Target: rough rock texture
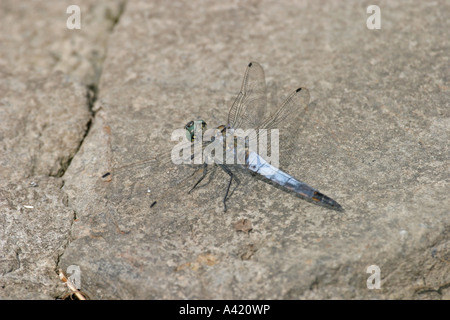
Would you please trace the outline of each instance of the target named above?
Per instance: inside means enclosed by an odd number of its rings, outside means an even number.
[[[82,22],[84,29],[77,31],[66,29],[66,10],[71,1],[1,1],[0,9],[0,103],[0,298],[42,298],[53,299],[65,291],[57,275],[59,258],[70,239],[71,228],[75,215],[74,210],[68,207],[67,196],[61,189],[64,183],[61,178],[80,146],[90,126],[92,115],[91,109],[101,71],[101,66],[106,53],[107,39],[123,7],[119,1],[96,5],[96,1],[80,1],[79,5],[86,10]]]
[[[62,265],[80,264],[84,287],[98,298],[432,298],[448,297],[449,270],[448,133],[449,124],[448,61],[444,2],[418,7],[409,3],[396,7],[386,2],[381,4],[383,17],[381,30],[367,30],[365,7],[356,1],[348,4],[272,2],[191,4],[130,2],[114,33],[101,81],[94,125],[65,176],[65,188],[79,217],[73,228],[73,239],[62,257]],[[301,85],[309,88],[312,95],[312,113],[298,145],[299,157],[290,172],[338,200],[346,210],[343,214],[309,204],[260,181],[250,189],[245,187],[236,190],[228,204],[230,210],[224,215],[221,203],[227,176],[218,171],[208,186],[192,194],[172,193],[152,209],[152,193],[164,187],[169,176],[148,166],[128,167],[104,181],[98,177],[117,166],[151,158],[161,151],[171,149],[170,132],[199,116],[212,126],[224,123],[231,102],[238,89],[247,62],[252,60],[263,63],[269,83],[276,82],[280,96]],[[366,267],[377,264],[381,270],[381,290],[368,290]],[[248,234],[235,231],[233,224],[242,218],[252,221],[254,229]]]
[[[69,164],[70,159],[74,156],[85,134],[90,117],[88,105],[87,89],[83,85],[73,82],[66,76],[59,72],[53,74],[48,77],[37,76],[28,73],[0,71],[0,95],[2,95],[0,113],[0,133],[2,146],[0,179],[4,181],[9,179],[18,180],[35,175],[61,176]]]
[[[381,2],[381,31],[366,28],[367,5],[358,1],[338,2],[297,2],[285,1],[207,2],[129,1],[124,8],[120,2],[87,6],[92,28],[58,37],[40,33],[28,49],[40,52],[33,69],[59,71],[75,81],[58,82],[63,88],[45,91],[40,98],[55,100],[66,91],[94,90],[96,101],[89,111],[90,98],[78,105],[94,114],[86,136],[67,133],[60,153],[30,144],[29,154],[19,141],[33,141],[28,132],[43,132],[31,117],[25,120],[39,129],[26,131],[23,139],[14,137],[14,128],[2,128],[2,136],[20,140],[0,144],[9,154],[0,158],[6,165],[7,186],[2,189],[0,237],[0,297],[32,297],[20,282],[31,281],[34,297],[56,297],[62,289],[58,285],[56,272],[48,271],[75,265],[81,267],[81,288],[97,299],[157,298],[222,299],[388,298],[450,299],[449,133],[449,23],[445,13],[450,10],[448,2]],[[166,189],[177,169],[159,172],[152,161],[136,166],[118,167],[145,160],[171,150],[170,134],[191,119],[205,119],[211,128],[224,123],[248,62],[253,60],[263,64],[272,99],[279,101],[299,85],[309,88],[312,99],[290,173],[337,200],[346,209],[342,213],[311,204],[259,180],[251,184],[243,183],[231,196],[226,214],[221,201],[228,181],[226,174],[217,169],[197,191],[187,195],[186,189]],[[30,235],[12,234],[27,221],[25,208],[16,217],[13,211],[27,203],[36,188],[28,186],[36,171],[20,177],[12,170],[14,153],[25,167],[35,153],[41,161],[34,165],[43,176],[63,174],[64,185],[60,191],[56,178],[33,199],[45,202],[52,224],[45,219]],[[39,79],[29,81],[10,71],[12,80],[2,83],[0,89],[17,98],[20,86],[29,97],[40,95],[24,88],[44,86]],[[48,251],[37,245],[29,246],[31,260],[44,262],[36,275],[19,264],[27,243],[36,239],[43,243],[55,239]],[[367,289],[367,266],[376,265],[381,269],[381,290]],[[11,2],[2,14],[13,22],[15,15],[34,16],[25,5],[20,10]],[[2,48],[2,66],[29,59]],[[48,41],[54,41],[61,60],[54,60],[40,51]],[[101,48],[95,68],[83,67],[68,57],[79,57],[87,66],[94,61],[91,48]],[[20,39],[26,26],[15,26],[8,37]],[[82,117],[73,122],[74,127],[84,129],[88,120]],[[68,122],[61,114],[49,123],[64,126]],[[58,170],[54,156],[71,159]],[[241,218],[251,222],[251,229],[238,227]],[[40,4],[42,10],[59,11],[51,5]],[[165,196],[152,207],[156,195]],[[96,42],[95,31],[104,40]],[[113,172],[112,176],[100,178],[106,172]]]
[[[60,189],[62,185],[62,179],[33,177],[33,182],[37,185],[32,187],[27,179],[21,183],[4,185],[0,190],[0,205],[2,209],[0,219],[0,246],[2,256],[0,260],[0,297],[7,298],[33,299],[40,298],[49,298],[58,296],[57,285],[56,268],[58,260],[69,240],[68,236],[74,219],[74,211],[67,206],[67,197]]]

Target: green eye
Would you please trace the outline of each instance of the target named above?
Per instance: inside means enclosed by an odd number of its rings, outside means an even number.
[[[195,121],[190,121],[190,122],[186,124],[185,128],[186,132],[186,136],[188,140],[189,141],[193,142],[195,139],[196,128],[199,124],[200,126],[201,134],[206,128],[206,122],[202,120],[197,120]]]

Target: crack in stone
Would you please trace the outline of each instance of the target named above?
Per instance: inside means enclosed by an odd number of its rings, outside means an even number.
[[[10,269],[6,270],[6,271],[3,275],[5,275],[13,272],[19,269],[20,269],[21,265],[20,255],[22,252],[20,248],[17,248],[15,251],[15,256],[17,263],[16,265],[10,267]],[[1,275],[3,274],[0,274]]]
[[[105,42],[105,54],[103,59],[98,63],[92,62],[92,66],[95,70],[95,74],[96,74],[94,83],[86,85],[87,91],[87,99],[88,107],[91,117],[87,123],[85,133],[80,141],[76,151],[70,159],[68,160],[64,169],[62,169],[59,176],[63,177],[70,165],[73,159],[78,153],[81,148],[84,141],[89,133],[97,112],[94,111],[94,106],[98,96],[98,86],[100,82],[103,66],[103,64],[107,57],[107,45],[108,41]],[[74,212],[72,221],[69,227],[69,232],[66,243],[62,247],[61,253],[57,254],[55,262],[55,273],[59,276],[60,263],[61,259],[72,240],[72,231],[74,222],[78,216],[75,209],[71,208]],[[125,10],[126,1],[120,3],[119,11],[116,16],[108,16],[107,19],[112,21],[113,23],[111,27],[108,31],[108,38],[113,33],[115,26],[116,26]],[[55,300],[60,297],[54,296]],[[69,204],[66,205],[70,208]]]
[[[107,40],[105,46],[105,54],[103,58],[100,62],[91,61],[93,70],[95,71],[95,80],[90,84],[86,84],[87,92],[87,99],[88,109],[91,115],[91,116],[86,125],[86,129],[84,134],[75,152],[71,158],[67,161],[65,166],[60,171],[58,176],[62,177],[70,166],[73,159],[78,153],[85,139],[88,135],[96,115],[96,111],[94,111],[94,106],[98,96],[98,85],[99,85],[103,69],[103,64],[107,57]],[[109,30],[109,35],[112,34],[122,15],[125,10],[126,2],[120,2],[119,9],[117,15],[108,15],[107,20],[112,20],[112,25]]]

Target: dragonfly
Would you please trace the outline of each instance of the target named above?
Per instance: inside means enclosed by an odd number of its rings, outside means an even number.
[[[308,108],[310,97],[308,89],[301,87],[293,91],[278,107],[274,113],[268,116],[267,99],[267,90],[264,71],[261,65],[256,62],[250,62],[247,66],[239,93],[235,99],[229,111],[227,123],[208,131],[205,120],[189,121],[184,128],[185,136],[184,151],[200,150],[200,155],[204,155],[200,162],[192,164],[195,157],[194,153],[184,152],[181,157],[182,163],[190,163],[196,170],[187,174],[181,168],[184,164],[174,164],[174,151],[157,154],[154,158],[136,163],[115,168],[112,172],[105,173],[102,178],[108,177],[124,170],[129,170],[136,165],[149,164],[154,173],[167,173],[171,180],[167,189],[158,186],[160,196],[151,203],[150,208],[155,206],[174,190],[186,189],[188,194],[193,192],[208,175],[218,167],[224,171],[229,178],[222,201],[225,213],[227,209],[227,202],[233,192],[241,183],[244,178],[255,177],[270,183],[287,192],[314,203],[339,211],[343,210],[342,206],[336,201],[303,182],[286,173],[282,168],[287,167],[297,148],[300,143],[299,135],[301,130],[302,117]],[[275,151],[279,156],[279,162],[278,166],[271,164],[266,155],[270,152],[272,157]],[[279,141],[269,141],[263,133],[275,131]],[[265,155],[260,154],[258,147],[261,140],[265,142]],[[237,129],[242,129],[246,134],[251,131],[252,135],[236,136]],[[220,158],[223,154],[232,155],[226,161]],[[230,192],[234,180],[236,187]],[[152,193],[149,187],[146,193]]]

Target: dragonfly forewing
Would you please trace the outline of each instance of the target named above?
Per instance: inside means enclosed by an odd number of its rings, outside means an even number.
[[[258,62],[251,62],[247,67],[242,84],[241,89],[232,106],[229,112],[228,119],[228,125],[233,128],[247,129],[251,128],[255,128],[260,125],[267,111],[267,93],[264,70]]]
[[[256,62],[251,62],[247,67],[242,83],[241,90],[234,102],[230,110],[228,118],[228,126],[231,128],[247,130],[248,129],[254,129],[256,134],[254,143],[262,154],[278,160],[276,164],[286,167],[298,150],[298,145],[302,124],[306,121],[305,117],[310,98],[309,91],[305,88],[300,88],[291,93],[281,105],[277,108],[275,112],[268,117],[264,119],[269,110],[267,106],[267,92],[265,80],[265,75],[262,66]],[[271,152],[277,153],[272,156]]]

